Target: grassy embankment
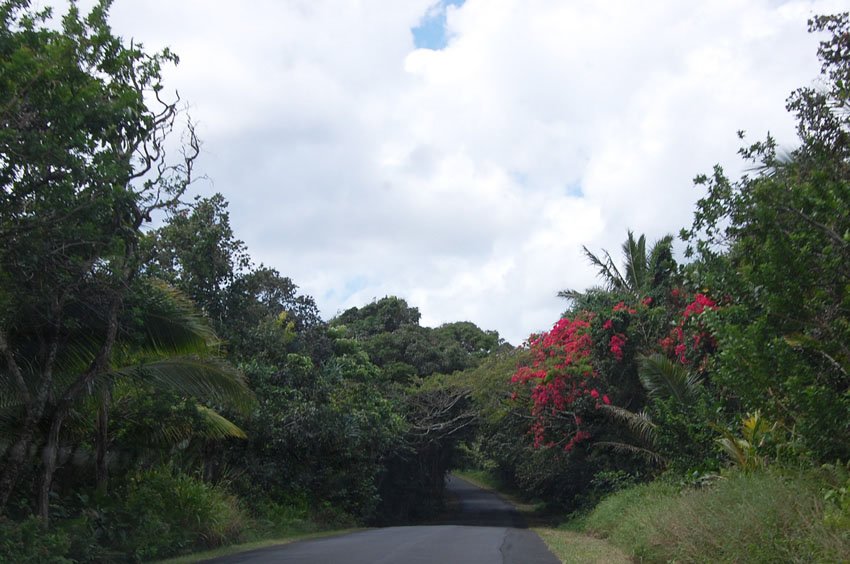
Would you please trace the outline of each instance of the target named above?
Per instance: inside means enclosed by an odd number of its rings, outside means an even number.
[[[824,499],[824,493],[830,489],[829,481],[816,471],[802,472],[759,471],[750,474],[731,472],[702,488],[684,488],[660,481],[628,488],[607,497],[586,515],[566,521],[559,526],[541,525],[534,527],[553,552],[564,562],[760,562],[850,562],[850,508],[844,498],[838,503]],[[492,479],[479,473],[460,474],[485,486],[497,485]]]

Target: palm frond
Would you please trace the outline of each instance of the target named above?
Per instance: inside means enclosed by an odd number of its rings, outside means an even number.
[[[585,246],[583,246],[583,250],[589,262],[598,269],[598,277],[602,279],[609,288],[615,290],[622,290],[628,285],[607,251],[603,251],[605,255],[605,260],[600,259]]]
[[[626,443],[609,441],[598,441],[593,443],[594,447],[608,448],[620,454],[638,455],[651,463],[662,467],[666,465],[666,459],[657,452],[643,447]]]
[[[648,445],[654,444],[656,426],[645,412],[633,412],[624,408],[612,405],[603,405],[599,407],[606,415],[615,420],[625,424],[631,433],[635,435],[639,440]]]
[[[244,411],[249,410],[255,403],[255,397],[247,385],[241,372],[229,364],[218,358],[207,358],[190,355],[169,358],[117,369],[111,372],[112,379],[123,377],[135,378],[146,384],[167,389],[202,400],[222,403]]]
[[[581,298],[585,293],[580,291],[569,289],[565,289],[567,290],[562,290],[557,293],[557,297],[566,299],[571,300],[575,300]]]
[[[639,364],[639,379],[651,397],[662,398],[675,398],[677,402],[685,403],[696,393],[701,385],[701,380],[697,374],[692,373],[683,365],[673,361],[661,354],[656,353],[651,355],[642,357]]]
[[[636,242],[634,238],[634,233],[628,229],[626,241],[622,245],[624,257],[624,263],[626,270],[626,286],[623,290],[628,290],[635,294],[639,294],[646,284],[647,259],[646,254],[646,244],[645,235],[641,235]]]
[[[184,354],[213,349],[220,344],[210,324],[199,312],[196,306],[183,294],[175,288],[162,281],[156,279],[148,281],[151,291],[145,292],[140,319],[144,334],[143,348],[173,354]]]
[[[752,457],[750,453],[751,449],[751,445],[743,440],[730,435],[715,439],[722,450],[737,467],[743,470],[750,469],[753,465]]]
[[[204,424],[202,428],[197,430],[196,434],[208,439],[220,439],[232,437],[246,440],[247,436],[243,430],[235,424],[211,408],[204,406],[197,406],[198,412]]]

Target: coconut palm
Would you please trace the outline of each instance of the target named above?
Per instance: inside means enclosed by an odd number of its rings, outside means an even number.
[[[666,235],[654,243],[647,254],[645,234],[635,239],[633,232],[629,229],[626,241],[622,244],[623,258],[622,270],[617,267],[609,252],[603,249],[604,257],[599,257],[583,245],[583,250],[590,263],[598,269],[598,276],[602,279],[604,290],[631,295],[637,298],[645,297],[668,280],[675,268],[675,263],[672,256],[673,235]],[[571,290],[564,290],[558,293],[559,297],[574,299],[585,296],[586,292]]]
[[[124,391],[135,385],[170,391],[206,402],[246,409],[252,404],[253,396],[238,371],[221,359],[219,342],[206,320],[198,314],[192,303],[173,288],[157,280],[147,279],[136,282],[124,301],[124,312],[105,368],[87,379],[82,378],[94,363],[100,351],[104,322],[110,318],[101,308],[96,296],[68,308],[74,322],[55,358],[51,401],[41,419],[41,426],[49,428],[45,443],[39,507],[41,516],[47,518],[47,504],[60,441],[69,435],[63,428],[67,420],[92,421],[84,416],[85,408],[98,410],[96,421],[97,475],[99,484],[105,486],[109,412],[113,387],[120,382]],[[0,445],[7,448],[14,444],[19,424],[27,409],[27,396],[6,372],[0,378]],[[233,436],[244,437],[244,432],[210,407],[198,406],[198,426],[193,429],[152,429],[151,435],[180,439],[193,434],[210,437]],[[27,343],[27,335],[14,335],[19,351],[25,352],[33,347]],[[25,381],[29,370],[37,372],[41,367],[28,365],[22,353],[23,362],[19,362]]]

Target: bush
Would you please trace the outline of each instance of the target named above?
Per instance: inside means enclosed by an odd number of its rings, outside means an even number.
[[[261,534],[285,534],[293,532],[305,532],[317,528],[315,524],[309,520],[309,507],[306,495],[293,495],[284,500],[275,500],[263,499],[253,504],[252,513],[257,532]]]
[[[850,561],[850,531],[827,524],[820,490],[823,484],[810,475],[787,475],[766,471],[748,474],[734,473],[710,486],[680,491],[674,486],[657,482],[623,490],[605,499],[584,521],[584,528],[590,532],[603,535],[642,561],[653,562],[681,561],[694,562],[831,562]]]
[[[163,557],[190,550],[215,547],[240,540],[247,523],[247,519],[233,496],[200,480],[165,467],[139,473],[130,480],[126,491],[125,510],[128,521],[127,528],[126,552],[134,558],[145,560]]]
[[[21,522],[16,523],[0,516],[0,562],[13,562],[17,564],[69,564],[73,561],[66,557],[71,543],[67,534],[60,530],[45,529],[38,518],[31,517]]]

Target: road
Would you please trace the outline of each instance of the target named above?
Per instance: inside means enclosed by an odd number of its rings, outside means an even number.
[[[262,564],[280,563],[309,564],[558,564],[559,560],[551,554],[538,536],[526,528],[521,517],[513,507],[497,496],[456,477],[450,477],[447,484],[448,491],[457,498],[459,509],[440,524],[424,526],[389,527],[358,532],[340,536],[301,541],[277,547],[271,547],[206,561],[217,564],[235,564],[239,563]]]

